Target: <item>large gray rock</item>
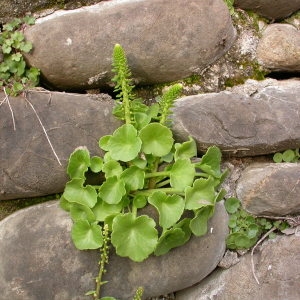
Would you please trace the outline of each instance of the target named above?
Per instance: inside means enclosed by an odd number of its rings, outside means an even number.
[[[281,19],[286,17],[290,15],[300,9],[300,0],[287,0],[289,1],[283,0],[235,0],[234,2],[235,6],[244,9],[253,11],[267,18],[272,19]]]
[[[271,80],[255,84],[256,80],[251,82],[251,88],[249,85],[241,86],[231,92],[227,91],[219,93],[212,93],[185,97],[178,100],[174,110],[174,121],[173,130],[175,135],[178,140],[186,140],[186,136],[191,135],[196,141],[199,151],[205,151],[208,146],[215,145],[219,146],[225,155],[244,156],[261,155],[284,150],[289,148],[293,149],[299,147],[300,143],[300,120],[299,116],[300,104],[300,79],[281,81]]]
[[[300,33],[294,26],[287,24],[271,24],[266,28],[258,45],[257,50],[257,58],[260,64],[269,69],[273,71],[281,71],[300,72]]]
[[[113,47],[117,43],[121,44],[126,51],[135,82],[145,84],[174,81],[188,76],[201,70],[221,56],[226,52],[234,41],[235,33],[228,10],[223,0],[200,0],[196,1],[184,0],[114,0],[72,11],[59,11],[49,16],[37,20],[37,24],[29,28],[25,32],[26,38],[33,43],[34,49],[32,53],[25,55],[30,64],[40,68],[46,81],[51,85],[59,89],[66,90],[90,89],[95,87],[111,85],[112,74],[111,69]]]
[[[275,215],[283,216],[289,214],[296,214],[300,212],[300,202],[299,198],[300,190],[300,164],[296,163],[267,163],[265,164],[255,164],[250,166],[244,170],[236,188],[238,198],[241,200],[244,209],[255,215]]]
[[[223,270],[219,269],[213,272],[210,276],[203,280],[200,284],[180,292],[176,293],[176,300],[251,300],[255,299],[278,300],[296,300],[300,299],[300,270],[299,266],[300,260],[300,237],[295,236],[278,236],[276,239],[265,242],[259,251],[254,254],[254,259],[255,273],[260,283],[259,286],[252,275],[251,257],[250,252],[241,258],[239,263],[227,270]]]
[[[0,300],[82,300],[86,299],[85,292],[94,288],[94,278],[98,272],[99,251],[80,251],[75,249],[70,239],[70,232],[72,223],[67,214],[59,208],[57,202],[49,202],[19,211],[0,222]],[[221,203],[217,206],[215,214],[209,222],[209,232],[201,238],[193,238],[185,245],[159,257],[152,256],[141,263],[135,263],[126,258],[122,258],[115,255],[111,256],[105,279],[109,281],[103,288],[104,294],[116,297],[121,300],[131,299],[136,287],[143,286],[145,290],[144,297],[155,296],[167,293],[190,286],[201,280],[214,270],[224,253],[225,249],[225,238],[228,231],[227,222],[228,218],[223,205]]]
[[[70,153],[78,146],[87,146],[92,155],[101,154],[98,145],[98,140],[101,136],[112,133],[119,124],[111,114],[113,102],[108,95],[90,95],[70,94],[45,91],[41,92],[27,92],[27,100],[22,96],[8,98],[13,112],[16,125],[16,129],[14,130],[11,112],[7,102],[1,104],[0,111],[0,200],[21,198],[38,196],[56,193],[62,191],[67,180],[66,167]],[[59,164],[47,140],[46,136],[38,119],[28,101],[32,104],[44,127],[61,164]],[[0,93],[0,99],[5,99],[4,93]]]
[[[31,13],[37,12],[41,13],[41,9],[44,13],[49,10],[53,11],[60,8],[68,9],[72,9],[80,7],[83,5],[93,4],[97,2],[106,1],[108,0],[81,0],[77,1],[69,0],[26,0],[18,1],[4,0],[0,0],[0,8],[1,6],[0,15],[0,22],[3,23],[10,21],[14,17],[21,17],[30,12]]]

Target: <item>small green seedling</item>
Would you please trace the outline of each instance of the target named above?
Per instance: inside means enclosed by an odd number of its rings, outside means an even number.
[[[0,35],[0,45],[3,58],[0,64],[0,88],[4,89],[7,94],[12,96],[16,96],[26,89],[36,86],[39,82],[40,70],[36,68],[27,66],[22,53],[27,53],[31,51],[33,46],[29,41],[26,41],[23,32],[24,28],[29,25],[33,25],[35,21],[34,17],[27,16],[22,19],[17,18],[3,26],[3,30]]]
[[[298,147],[297,149],[293,150],[289,149],[281,153],[279,152],[274,154],[273,159],[273,161],[277,163],[286,162],[298,162],[300,158],[299,149]]]
[[[225,207],[229,215],[229,221],[228,225],[230,229],[230,232],[226,240],[226,244],[228,249],[236,250],[239,249],[248,249],[254,246],[262,235],[268,231],[275,226],[279,231],[281,231],[289,227],[287,223],[281,220],[273,221],[266,218],[255,217],[247,212],[241,208],[240,202],[237,198],[231,197],[233,198],[228,198],[225,202]],[[273,231],[269,236],[270,239],[277,235]]]

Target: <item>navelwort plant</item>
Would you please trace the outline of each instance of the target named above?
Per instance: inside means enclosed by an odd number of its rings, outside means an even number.
[[[3,25],[3,29],[0,35],[0,44],[3,57],[0,66],[0,88],[5,89],[5,93],[12,96],[16,96],[23,91],[38,84],[39,80],[40,70],[36,68],[27,66],[22,54],[30,52],[32,48],[32,44],[28,41],[26,41],[23,32],[24,28],[29,25],[33,25],[35,21],[34,17],[27,16],[22,19],[15,18],[12,22]]]
[[[197,154],[196,142],[190,137],[187,142],[179,143],[175,142],[170,127],[171,121],[170,116],[175,99],[180,95],[182,88],[180,84],[173,85],[162,96],[159,102],[149,107],[143,104],[133,93],[134,85],[123,48],[118,43],[113,49],[113,65],[115,89],[117,93],[117,99],[113,114],[125,123],[111,134],[100,138],[99,146],[105,153],[104,157],[96,156],[91,157],[87,147],[79,147],[70,156],[67,170],[70,180],[66,185],[60,203],[62,208],[68,211],[74,223],[71,232],[72,241],[79,250],[101,248],[104,242],[103,227],[107,227],[110,233],[111,244],[119,256],[127,257],[136,262],[141,262],[152,254],[157,256],[165,254],[171,249],[185,244],[193,234],[199,237],[207,233],[207,221],[214,213],[216,202],[223,198],[225,190],[217,191],[226,174],[220,170],[221,152],[216,146],[210,147],[200,161],[193,161]],[[87,183],[87,171],[99,174],[99,182],[94,185]],[[152,206],[158,216],[156,220],[143,212],[147,206]],[[99,294],[97,290],[90,293],[98,300]],[[101,174],[105,179],[101,183]]]
[[[225,207],[229,215],[229,221],[228,225],[230,229],[230,233],[227,237],[226,242],[227,248],[232,250],[243,249],[249,249],[255,245],[263,234],[270,232],[268,235],[269,238],[273,238],[277,235],[274,232],[275,230],[282,231],[289,227],[288,223],[284,220],[278,220],[274,221],[263,217],[256,217],[250,214],[241,208],[240,202],[238,198],[230,197],[225,202]]]
[[[298,162],[300,158],[299,149],[298,147],[297,149],[293,150],[290,149],[286,150],[283,152],[282,153],[280,152],[275,153],[273,157],[273,161],[277,163],[286,162]]]

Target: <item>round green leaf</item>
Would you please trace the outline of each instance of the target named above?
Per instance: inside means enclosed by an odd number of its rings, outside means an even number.
[[[255,224],[251,224],[247,229],[247,235],[250,239],[254,238],[258,236],[260,229],[259,231],[259,226],[258,226]]]
[[[60,203],[59,204],[62,209],[69,212],[71,208],[71,206],[72,204],[63,197],[63,194],[60,199]]]
[[[159,238],[157,246],[154,253],[157,256],[163,255],[173,248],[175,248],[185,244],[186,240],[185,239],[185,234],[183,230],[179,228],[173,228],[169,230],[168,230]]]
[[[90,208],[84,205],[76,204],[78,203],[73,203],[70,208],[70,214],[73,221],[83,220],[87,220],[90,222],[94,222],[96,219],[94,214]]]
[[[293,161],[295,157],[295,153],[294,151],[289,149],[289,150],[284,151],[282,155],[282,157],[283,161],[287,162],[291,162]]]
[[[78,147],[70,156],[67,171],[68,174],[71,179],[76,178],[84,178],[85,180],[85,173],[88,169],[90,165],[90,155],[88,149],[85,147]]]
[[[123,170],[123,169],[119,162],[118,162],[114,160],[110,160],[103,165],[102,169],[105,174],[105,177],[108,178],[114,176],[115,176],[119,177]]]
[[[276,153],[275,153],[273,157],[274,162],[277,163],[281,163],[283,161],[283,157],[282,153],[278,153],[280,152]]]
[[[166,229],[172,226],[179,220],[183,213],[185,204],[183,198],[178,195],[167,195],[163,192],[158,191],[154,193],[148,198],[148,202],[156,208],[159,213],[159,222],[160,226]]]
[[[113,221],[111,240],[112,243],[116,249],[116,253],[120,256],[124,257],[128,257],[134,261],[140,262],[146,259],[155,249],[157,243],[158,235],[157,231],[155,228],[155,223],[153,219],[149,217],[144,215],[136,217],[131,213],[116,216]]]
[[[170,182],[171,186],[177,190],[181,190],[183,191],[187,186],[191,186],[194,180],[195,172],[195,168],[193,164],[191,163],[190,159],[184,158],[186,159],[177,159],[177,160],[173,165],[170,172]]]
[[[124,170],[120,177],[125,183],[125,185],[128,191],[133,191],[141,189],[143,189],[144,185],[145,172],[139,168],[135,166],[132,166]]]
[[[109,148],[108,143],[111,137],[111,135],[106,135],[102,137],[101,137],[99,141],[99,147],[105,151],[109,151]]]
[[[195,181],[192,187],[187,187],[185,191],[186,205],[186,209],[192,210],[200,208],[205,206],[209,206],[214,205],[215,195],[214,185],[214,181],[212,177],[210,177],[206,179],[202,178],[195,180]]]
[[[174,141],[172,135],[172,131],[167,127],[159,123],[151,123],[144,127],[140,132],[139,136],[142,141],[142,151],[147,154],[151,154],[155,156],[160,157],[167,155],[171,151]]]
[[[194,235],[199,237],[205,235],[207,232],[207,224],[209,219],[212,215],[214,211],[214,206],[206,206],[208,207],[203,207],[197,211],[196,215],[190,222],[190,228]]]
[[[129,124],[124,124],[115,131],[111,137],[108,142],[108,147],[112,158],[116,160],[127,162],[132,160],[137,157],[141,149],[141,144],[142,144],[141,140],[137,135],[137,131],[133,125]]]
[[[221,160],[221,152],[219,148],[215,146],[211,146],[213,147],[209,147],[207,151],[200,161],[197,165],[195,165],[208,174],[218,178],[221,176],[220,166]]]
[[[97,156],[93,156],[90,160],[90,170],[91,168],[92,172],[97,173],[101,171],[102,169],[103,164],[103,160],[102,158]]]
[[[240,206],[240,202],[239,199],[232,197],[230,198],[228,198],[225,202],[225,207],[228,213],[232,214],[236,212]]]
[[[84,187],[83,188],[84,180],[82,179],[73,179],[67,183],[64,191],[63,196],[67,201],[76,203],[87,206],[91,208],[92,207],[96,204],[97,200],[97,195],[96,191],[92,186],[88,185]]]
[[[97,203],[92,209],[93,212],[97,221],[99,221],[103,222],[108,216],[117,214],[118,213],[121,211],[123,207],[122,202],[120,202],[117,204],[109,204],[105,202],[101,199],[98,199]]]
[[[73,242],[77,249],[82,250],[93,249],[97,249],[101,247],[103,243],[102,231],[100,226],[96,224],[95,223],[91,224],[86,220],[79,220],[74,223],[72,227],[71,234],[71,235]]]
[[[122,199],[122,198],[126,193],[125,185],[124,181],[119,179],[115,176],[111,177],[109,177],[101,186],[99,190],[99,197],[104,201],[109,204],[118,204]]]
[[[175,146],[175,154],[174,156],[175,160],[180,159],[184,159],[188,158],[189,159],[193,157],[197,156],[197,147],[195,142],[192,137],[189,137],[189,141],[187,141],[183,143],[176,143]]]
[[[148,202],[147,201],[147,197],[142,195],[138,195],[134,197],[133,202],[133,206],[137,208],[137,209],[145,207]]]

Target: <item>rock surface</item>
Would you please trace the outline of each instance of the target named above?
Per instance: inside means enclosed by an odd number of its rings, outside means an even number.
[[[299,198],[300,190],[300,164],[296,163],[273,163],[269,164],[254,164],[244,170],[237,186],[237,195],[241,202],[244,209],[255,215],[262,215],[281,216],[300,213],[300,202]]]
[[[300,72],[300,33],[294,26],[287,24],[270,24],[263,33],[262,37],[258,45],[257,52],[257,58],[261,65],[273,71],[281,71]]]
[[[94,288],[94,283],[93,279],[97,273],[98,251],[79,251],[75,249],[70,239],[70,233],[72,222],[66,213],[59,208],[57,202],[49,202],[19,211],[0,222],[0,287],[1,291],[0,300],[12,299],[17,300],[80,300],[86,299],[85,292]],[[158,257],[151,257],[141,263],[135,263],[126,258],[121,258],[113,254],[109,263],[108,272],[105,278],[109,283],[103,286],[104,294],[116,297],[121,300],[132,299],[135,290],[139,285],[145,288],[145,297],[160,295],[190,286],[207,276],[216,266],[223,256],[225,249],[225,238],[228,232],[227,225],[228,218],[223,205],[221,203],[217,206],[215,214],[209,222],[209,233],[201,238],[192,238],[185,246],[172,250],[169,254]]]
[[[110,85],[112,76],[111,69],[111,58],[114,45],[119,42],[125,49],[135,82],[145,84],[168,82],[184,78],[204,68],[225,53],[234,41],[235,33],[228,10],[223,0],[200,0],[196,1],[180,0],[167,1],[163,0],[114,0],[67,12],[59,11],[49,16],[39,19],[36,24],[25,31],[26,38],[34,44],[34,51],[30,54],[26,54],[27,59],[30,64],[41,69],[45,81],[56,88],[64,90],[81,90]]]
[[[300,297],[300,268],[299,270],[300,254],[299,250],[300,244],[300,237],[294,236],[279,236],[274,240],[268,240],[254,256],[255,272],[260,284],[259,286],[252,275],[251,266],[251,255],[249,253],[242,257],[239,263],[227,270],[218,269],[205,279],[199,284],[176,294],[176,300],[241,300],[264,299],[281,300],[285,299],[292,300],[298,300]]]
[[[11,20],[14,17],[18,17],[23,16],[27,13],[41,12],[41,10],[45,11],[45,10],[49,9],[53,12],[56,9],[62,8],[67,9],[72,9],[80,7],[83,5],[94,4],[103,1],[108,1],[106,0],[81,0],[77,1],[69,0],[26,0],[18,1],[4,0],[0,0],[0,8],[1,6],[0,15],[0,23],[4,23]]]
[[[98,146],[98,140],[101,136],[112,133],[119,124],[111,113],[113,102],[108,95],[89,95],[69,94],[43,91],[45,92],[28,92],[27,97],[28,101],[23,97],[8,97],[13,112],[17,130],[14,130],[11,112],[7,103],[2,103],[0,111],[0,142],[1,146],[0,159],[0,200],[30,197],[57,193],[62,191],[67,180],[66,169],[69,155],[79,146],[87,146],[93,155],[100,154],[100,150]],[[44,127],[55,151],[62,165],[59,164],[48,142],[45,134],[30,104],[32,104]],[[5,99],[5,95],[1,92],[0,99]]]
[[[275,0],[277,1],[271,0],[235,0],[234,5],[242,9],[249,10],[253,11],[267,18],[272,19],[282,19],[290,15],[300,9],[300,0],[288,0],[290,1],[282,0]]]
[[[251,156],[267,154],[291,148],[292,149],[299,147],[300,143],[300,120],[299,116],[300,106],[300,80],[291,80],[281,81],[271,80],[264,83],[258,84],[257,88],[243,92],[241,85],[239,91],[215,93],[191,96],[182,98],[177,101],[174,111],[174,122],[173,129],[175,136],[178,140],[185,140],[188,135],[192,136],[196,141],[199,151],[204,151],[208,146],[215,145],[220,147],[224,155],[235,156]]]

